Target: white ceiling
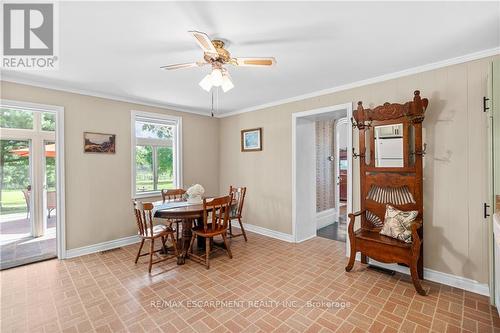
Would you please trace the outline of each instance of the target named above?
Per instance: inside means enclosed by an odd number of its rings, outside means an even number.
[[[194,29],[207,32],[210,37],[226,39],[232,56],[275,56],[278,64],[273,68],[229,68],[235,87],[231,92],[219,94],[219,112],[231,112],[398,71],[497,47],[500,43],[500,2],[476,3],[391,2],[387,3],[335,2],[198,2],[194,3],[136,2],[60,2],[60,69],[56,71],[20,72],[2,72],[5,77],[69,89],[86,91],[209,114],[210,95],[197,85],[210,68],[193,68],[169,72],[158,69],[162,65],[199,60],[203,54],[187,31]]]

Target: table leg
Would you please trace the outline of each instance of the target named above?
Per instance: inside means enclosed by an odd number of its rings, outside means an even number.
[[[202,237],[198,236],[197,239],[197,247],[201,252],[205,252],[205,239]],[[198,228],[199,227],[203,226],[203,219],[201,218],[199,218],[195,220],[195,223]]]
[[[182,222],[182,237],[178,242],[179,255],[177,261],[177,265],[181,265],[185,264],[186,259],[188,256],[188,252],[191,239],[192,235],[192,219],[184,219]]]

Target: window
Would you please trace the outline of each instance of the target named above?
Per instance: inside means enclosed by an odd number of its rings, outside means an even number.
[[[41,125],[41,129],[44,131],[55,131],[56,127],[55,117],[56,117],[55,113],[43,112],[45,113],[42,113]]]
[[[182,187],[180,174],[180,144],[181,118],[163,115],[138,112],[133,111],[132,114],[132,121],[133,141],[132,145],[133,153],[133,197],[142,197],[156,195],[163,189],[178,188]]]
[[[0,127],[3,128],[29,129],[33,129],[34,119],[33,112],[21,110],[12,109],[4,108],[0,108]]]

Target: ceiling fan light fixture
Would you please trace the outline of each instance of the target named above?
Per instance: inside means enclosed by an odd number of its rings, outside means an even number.
[[[203,89],[208,92],[211,90],[212,86],[212,81],[211,74],[207,74],[199,83],[199,84],[202,88]]]
[[[217,87],[221,86],[221,85],[223,81],[223,75],[221,69],[217,68],[214,68],[212,71],[211,75],[212,83],[213,86]]]
[[[234,84],[233,84],[231,79],[230,79],[229,75],[225,74],[222,79],[222,83],[221,86],[224,93],[234,88]]]

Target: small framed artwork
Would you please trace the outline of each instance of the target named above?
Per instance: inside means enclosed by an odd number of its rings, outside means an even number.
[[[84,132],[84,153],[96,153],[115,154],[115,146],[116,134],[109,134],[88,132]]]
[[[243,152],[260,151],[262,150],[262,128],[253,128],[255,129],[251,129],[241,130],[241,151]]]

